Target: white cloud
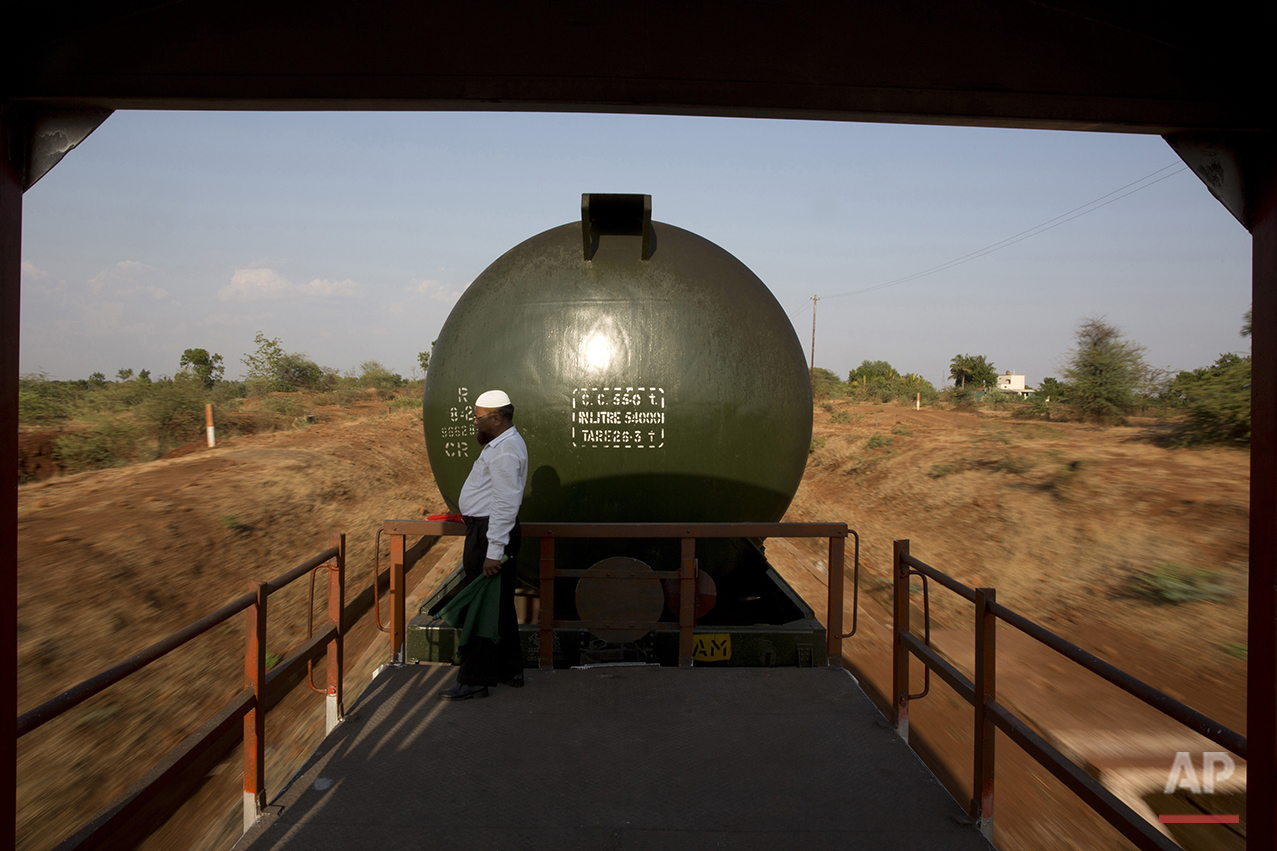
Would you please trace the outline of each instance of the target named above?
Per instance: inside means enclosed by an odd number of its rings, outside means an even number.
[[[139,261],[125,260],[116,264],[116,269],[121,275],[134,273],[145,272],[158,271],[157,268]]]
[[[124,260],[90,278],[87,283],[93,294],[108,294],[116,296],[125,296],[139,293],[143,293],[160,300],[168,295],[167,291],[161,288],[138,283],[140,279],[160,270],[141,261]]]
[[[22,261],[20,265],[20,275],[22,279],[33,280],[31,281],[53,278],[52,274],[44,270],[40,269],[31,261]]]
[[[280,298],[286,296],[332,297],[345,297],[357,295],[361,286],[351,279],[336,281],[316,278],[304,285],[294,284],[272,268],[246,268],[236,270],[229,285],[219,290],[218,295],[223,301],[238,300],[245,301]]]
[[[273,269],[265,268],[235,270],[229,285],[219,290],[218,295],[223,300],[251,300],[281,297],[294,289],[293,285]]]
[[[450,290],[437,280],[429,279],[414,279],[405,287],[405,291],[426,296],[432,299],[447,303],[455,302],[460,297],[460,291]]]
[[[203,317],[203,324],[207,326],[247,327],[265,321],[275,319],[275,314],[270,312],[254,314],[241,314],[219,313],[209,314]]]
[[[329,296],[353,296],[358,294],[359,285],[350,279],[335,282],[324,279],[314,279],[303,288],[298,288],[303,292],[314,295]]]

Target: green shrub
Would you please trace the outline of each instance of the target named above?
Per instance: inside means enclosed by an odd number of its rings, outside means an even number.
[[[199,438],[205,427],[205,396],[203,387],[199,379],[180,379],[151,384],[146,400],[138,407],[138,418],[150,427],[157,441],[160,454],[183,444]]]
[[[830,422],[837,424],[844,424],[852,422],[852,419],[850,413],[844,410],[839,410],[832,413],[830,417]]]
[[[823,449],[827,442],[828,438],[825,436],[813,436],[811,442],[809,450],[809,454],[813,454],[821,449]]]
[[[375,388],[379,390],[392,390],[399,387],[403,384],[403,379],[400,375],[393,373],[376,361],[368,361],[361,363],[359,368],[361,372],[359,379],[361,386]]]
[[[86,393],[74,383],[50,380],[45,373],[35,373],[22,376],[19,381],[18,402],[19,422],[25,425],[33,424],[40,425],[60,422],[69,418],[75,405]]]
[[[870,437],[865,445],[869,449],[891,446],[894,442],[894,438],[887,435],[878,434]]]
[[[908,436],[913,434],[912,430],[902,424],[893,428],[892,434],[904,436]]]
[[[1240,659],[1246,660],[1248,656],[1248,645],[1235,642],[1230,642],[1223,646],[1226,653]]]
[[[261,403],[263,409],[271,413],[296,417],[303,415],[305,406],[301,399],[290,394],[278,394],[266,397]]]
[[[1229,595],[1226,589],[1215,581],[1214,576],[1208,571],[1172,562],[1160,562],[1131,581],[1137,593],[1160,602],[1172,604],[1200,601],[1219,601]]]
[[[62,435],[53,441],[55,459],[70,472],[78,472],[122,466],[140,460],[146,460],[149,443],[142,428],[134,422],[126,418],[104,417],[97,420],[87,429]]]
[[[1189,373],[1183,372],[1176,379],[1172,390],[1181,397],[1186,413],[1185,421],[1176,431],[1174,441],[1180,445],[1218,444],[1242,446],[1249,444],[1251,404],[1250,395],[1251,373],[1251,358],[1228,354],[1220,356],[1214,365]]]
[[[929,475],[933,478],[942,478],[957,472],[957,468],[953,465],[932,464]]]
[[[1005,410],[1008,404],[1012,402],[1014,398],[1009,394],[1000,390],[991,390],[986,393],[981,401],[995,410]]]

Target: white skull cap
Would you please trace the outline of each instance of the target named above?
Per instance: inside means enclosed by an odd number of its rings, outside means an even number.
[[[477,397],[475,404],[477,407],[488,408],[501,408],[512,404],[509,397],[504,391],[498,390],[488,390]]]

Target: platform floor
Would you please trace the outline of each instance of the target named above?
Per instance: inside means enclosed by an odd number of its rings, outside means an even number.
[[[420,665],[386,669],[313,757],[307,768],[235,848],[316,850],[361,848],[550,849],[557,851],[724,849],[902,848],[991,850],[954,800],[900,739],[846,671],[839,669],[796,669],[606,667],[555,671],[528,670],[526,688],[495,687],[489,698],[448,703],[435,696],[454,679],[453,667]]]

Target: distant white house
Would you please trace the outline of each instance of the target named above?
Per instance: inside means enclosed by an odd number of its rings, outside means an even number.
[[[1009,370],[1004,374],[997,377],[997,389],[1004,392],[1017,394],[1022,396],[1026,396],[1034,392],[1030,389],[1026,388],[1025,376],[1013,374]]]

